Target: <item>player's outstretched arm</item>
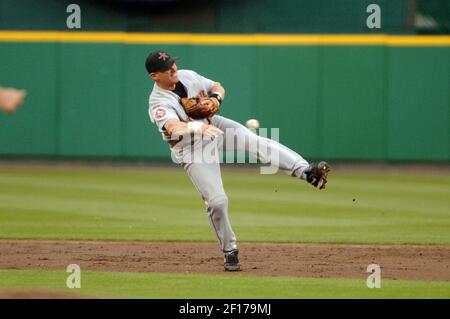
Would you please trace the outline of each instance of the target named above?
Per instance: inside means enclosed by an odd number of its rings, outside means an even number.
[[[201,122],[188,122],[188,123],[180,121],[177,119],[170,119],[165,123],[164,127],[168,134],[175,137],[182,136],[187,134],[196,133],[200,133],[209,137],[213,139],[223,134],[223,131],[216,127],[212,125],[208,125]]]

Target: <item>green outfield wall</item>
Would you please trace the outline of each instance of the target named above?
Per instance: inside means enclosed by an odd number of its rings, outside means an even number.
[[[220,113],[243,123],[250,118],[257,118],[263,127],[279,127],[281,141],[309,159],[324,158],[331,160],[399,160],[450,161],[449,59],[450,47],[445,45],[418,46],[305,44],[301,45],[261,45],[145,44],[121,42],[106,43],[50,41],[23,42],[2,40],[0,44],[0,85],[24,88],[29,92],[25,104],[13,115],[0,114],[0,156],[113,157],[160,159],[169,159],[169,150],[148,117],[148,96],[153,85],[144,68],[144,61],[149,51],[162,48],[179,57],[178,67],[195,70],[205,76],[222,83],[226,90],[226,98]]]

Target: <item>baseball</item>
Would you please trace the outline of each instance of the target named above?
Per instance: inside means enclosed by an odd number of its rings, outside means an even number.
[[[258,129],[260,125],[258,120],[254,119],[250,119],[246,122],[246,126],[251,129]]]

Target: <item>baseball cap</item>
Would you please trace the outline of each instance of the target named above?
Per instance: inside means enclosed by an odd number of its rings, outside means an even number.
[[[166,71],[171,68],[174,63],[175,63],[176,58],[170,56],[167,52],[163,51],[159,50],[161,51],[155,51],[150,53],[147,58],[145,64],[145,66],[149,74],[153,72],[162,72]]]

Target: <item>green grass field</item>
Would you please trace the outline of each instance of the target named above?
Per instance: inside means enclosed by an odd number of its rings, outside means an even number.
[[[232,274],[237,280],[230,280],[230,275],[198,275],[176,274],[116,272],[82,272],[81,289],[70,289],[65,286],[68,273],[61,271],[22,270],[0,270],[0,287],[29,288],[46,288],[60,291],[76,293],[86,296],[96,296],[116,298],[264,298],[270,299],[275,298],[450,298],[450,282],[441,282],[382,280],[382,285],[380,289],[368,289],[364,280],[350,279],[314,278],[245,276]]]
[[[398,174],[364,173],[331,173],[327,190],[321,192],[303,182],[282,174],[266,175],[239,169],[225,169],[223,174],[224,182],[230,201],[230,218],[240,241],[251,242],[400,243],[429,244],[450,244],[450,175]],[[152,168],[137,170],[115,168],[85,169],[0,168],[0,237],[4,239],[77,239],[146,240],[216,241],[206,218],[204,204],[181,168],[169,169]],[[364,281],[340,279],[317,279],[307,278],[239,276],[241,290],[233,291],[234,283],[204,275],[183,275],[148,273],[91,273],[83,275],[85,282],[79,292],[86,295],[116,297],[186,298],[223,297],[269,298],[330,297],[396,298],[407,297],[450,297],[450,282],[400,281],[384,280],[382,289],[367,289]],[[41,287],[64,289],[64,280],[58,284],[51,279],[68,274],[64,272],[33,270],[1,270],[0,275],[0,287]],[[221,281],[220,291],[211,286],[211,281]]]

